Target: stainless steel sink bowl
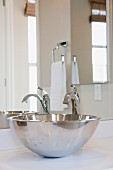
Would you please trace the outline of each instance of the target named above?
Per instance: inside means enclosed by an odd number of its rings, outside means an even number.
[[[5,129],[10,128],[9,124],[9,120],[7,118],[11,116],[14,116],[28,112],[26,111],[0,111],[0,129]]]
[[[32,151],[40,155],[47,157],[62,157],[70,154],[80,149],[89,139],[92,135],[95,130],[96,129],[100,119],[99,117],[89,115],[85,115],[57,114],[43,114],[33,113],[29,113],[25,115],[14,116],[16,117],[10,117],[10,127],[15,131],[17,135],[25,146]]]

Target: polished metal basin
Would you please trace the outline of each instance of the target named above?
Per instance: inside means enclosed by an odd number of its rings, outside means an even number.
[[[10,128],[9,124],[9,120],[6,118],[9,118],[11,116],[15,116],[26,113],[27,112],[29,111],[0,111],[0,129],[5,129]]]
[[[30,113],[26,113],[28,114],[15,116],[9,118],[10,120],[10,128],[14,130],[21,141],[25,146],[26,147],[32,151],[40,155],[47,157],[62,157],[70,154],[78,150],[87,142],[94,132],[99,122],[100,118],[99,118],[95,116],[87,115],[59,114],[46,114]]]

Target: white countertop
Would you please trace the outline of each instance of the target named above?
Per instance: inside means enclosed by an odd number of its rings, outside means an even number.
[[[78,152],[74,153],[71,155],[66,157],[60,158],[44,158],[34,153],[23,147],[16,137],[12,136],[11,131],[12,130],[8,129],[0,130],[0,170],[64,170],[62,169],[69,170],[102,170],[100,169],[109,170],[113,170],[113,120],[110,120],[106,121],[101,121],[96,131],[93,136],[83,148]]]

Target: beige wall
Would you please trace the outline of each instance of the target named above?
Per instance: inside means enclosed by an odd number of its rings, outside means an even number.
[[[41,73],[41,83],[43,87],[47,87],[50,86],[51,69],[52,59],[52,49],[55,48],[56,44],[59,42],[64,41],[68,41],[70,44],[70,0],[40,0],[39,3],[39,16],[40,34],[40,55]],[[70,64],[71,60],[70,57],[70,53],[69,48],[68,48],[66,60],[68,79],[69,81],[70,73]]]
[[[50,86],[50,74],[51,68],[52,50],[56,45],[58,42],[67,40],[69,43],[68,54],[66,58],[67,60],[67,65],[68,83],[70,82],[71,83],[71,71],[70,72],[71,64],[71,58],[75,53],[77,57],[77,59],[79,71],[80,84],[87,84],[92,83],[92,68],[91,47],[91,24],[89,23],[90,7],[90,3],[87,2],[87,0],[80,0],[82,1],[74,0],[61,0],[63,1],[57,0],[40,0],[39,3],[39,13],[40,41],[41,71],[41,78],[42,86]],[[46,79],[44,78],[47,77]]]
[[[79,71],[79,74],[80,84],[89,84],[93,82],[92,75],[92,59],[91,54],[92,50],[91,43],[91,25],[89,22],[89,17],[91,12],[90,11],[90,4],[88,0],[79,0],[81,1],[75,0],[71,0],[71,51],[73,56],[75,54],[77,58],[78,67]]]

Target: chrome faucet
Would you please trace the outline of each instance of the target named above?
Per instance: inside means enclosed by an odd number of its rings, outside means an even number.
[[[27,102],[28,98],[32,96],[37,98],[37,100],[38,98],[40,102],[44,111],[44,112],[49,113],[50,111],[50,99],[46,91],[44,90],[40,87],[37,88],[40,90],[42,90],[44,94],[42,98],[40,95],[36,94],[27,94],[22,100],[22,102]]]
[[[43,100],[44,108],[46,109],[43,109],[47,112],[45,113],[50,113],[50,98],[48,94],[45,90],[40,87],[37,88],[42,91],[44,95],[43,96]]]
[[[72,106],[72,114],[79,114],[80,110],[80,98],[76,88],[75,84],[71,84],[70,88],[71,87],[73,87],[73,92],[70,92],[65,95],[63,103],[66,104],[70,104],[71,102]]]

